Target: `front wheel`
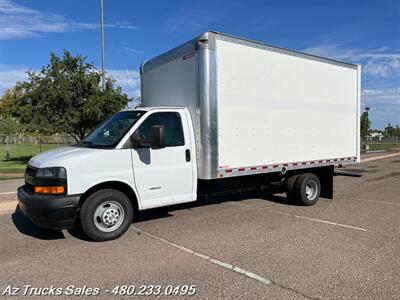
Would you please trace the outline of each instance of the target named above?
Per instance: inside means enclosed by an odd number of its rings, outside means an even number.
[[[319,179],[316,175],[310,173],[306,173],[300,175],[295,184],[295,189],[296,197],[302,205],[309,206],[314,205],[318,200],[320,196],[321,186]]]
[[[89,238],[95,241],[106,241],[116,239],[126,232],[133,219],[134,210],[130,199],[123,193],[119,191],[110,189],[104,189],[96,192],[89,196],[82,205],[80,212],[80,220],[83,231]]]

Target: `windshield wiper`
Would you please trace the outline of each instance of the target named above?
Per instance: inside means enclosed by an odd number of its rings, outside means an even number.
[[[80,141],[77,145],[77,146],[81,145],[85,145],[89,146],[93,145],[93,142],[89,141]]]
[[[114,147],[114,145],[102,144],[96,144],[90,141],[83,141],[75,145],[78,146],[92,148],[97,148],[106,149]]]

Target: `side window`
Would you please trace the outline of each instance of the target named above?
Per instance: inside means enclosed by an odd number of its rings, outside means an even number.
[[[181,119],[179,114],[175,112],[161,112],[159,113],[155,113],[149,116],[139,127],[134,134],[138,136],[143,139],[150,139],[151,127],[155,125],[161,125],[165,126],[165,141],[167,147],[178,146],[184,146],[184,138]]]

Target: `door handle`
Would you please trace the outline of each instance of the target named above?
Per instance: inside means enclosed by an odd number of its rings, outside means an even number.
[[[186,149],[185,152],[185,154],[186,162],[190,162],[191,158],[190,151],[190,149]]]

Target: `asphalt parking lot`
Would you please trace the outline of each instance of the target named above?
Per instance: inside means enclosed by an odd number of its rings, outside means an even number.
[[[0,195],[2,206],[0,213],[0,296],[8,285],[19,286],[28,284],[37,287],[57,286],[94,287],[101,288],[99,298],[109,299],[113,296],[104,291],[119,285],[162,285],[196,285],[196,294],[190,298],[207,299],[221,298],[240,299],[400,299],[400,156],[345,167],[348,170],[362,172],[363,178],[335,177],[335,200],[321,199],[314,207],[301,207],[289,202],[281,195],[262,197],[258,194],[233,195],[192,204],[153,210],[140,213],[137,220],[123,237],[114,241],[102,243],[88,242],[74,232],[42,230],[34,226],[15,209],[15,196],[12,192]]]

